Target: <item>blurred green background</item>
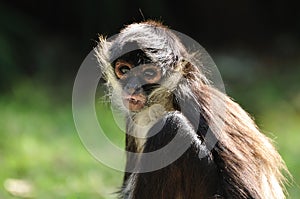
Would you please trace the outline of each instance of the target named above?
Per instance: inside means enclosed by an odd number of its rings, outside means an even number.
[[[57,1],[15,1],[1,0],[0,5],[0,164],[0,199],[13,198],[116,198],[114,193],[121,184],[123,174],[107,167],[95,160],[86,150],[82,144],[76,131],[72,117],[71,104],[72,86],[77,71],[86,55],[95,47],[98,33],[111,36],[126,24],[144,19],[139,11],[140,8],[146,18],[162,20],[168,26],[193,38],[206,48],[216,63],[224,80],[227,92],[232,97],[253,116],[263,132],[273,139],[294,178],[288,187],[289,198],[300,198],[300,28],[298,7],[293,2],[276,0],[271,2],[255,1],[207,1],[147,0],[142,2],[137,0],[129,1],[115,0]],[[100,113],[99,119],[109,133],[119,131],[113,122],[109,110],[100,104],[96,104]],[[107,135],[120,146],[125,137],[113,133]]]

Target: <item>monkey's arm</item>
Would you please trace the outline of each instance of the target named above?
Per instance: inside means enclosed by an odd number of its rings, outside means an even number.
[[[219,195],[219,190],[216,190],[218,186],[218,172],[211,155],[204,144],[198,139],[196,133],[187,119],[179,112],[170,112],[160,120],[149,130],[148,134],[151,135],[156,134],[146,141],[144,148],[144,153],[152,152],[159,150],[159,158],[155,161],[161,161],[162,164],[165,159],[173,156],[172,152],[180,150],[180,147],[186,147],[187,149],[179,158],[169,165],[161,169],[152,172],[142,173],[133,176],[135,182],[129,198],[160,199],[168,197],[169,198],[185,198],[192,199],[213,197]],[[139,168],[153,164],[153,162],[149,162],[149,159],[142,155],[138,164]],[[169,144],[173,145],[167,150],[160,150],[160,149]],[[179,138],[180,142],[175,141]],[[156,131],[160,128],[159,132]]]

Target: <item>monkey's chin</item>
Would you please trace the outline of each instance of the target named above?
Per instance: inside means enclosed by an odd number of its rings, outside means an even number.
[[[146,102],[146,98],[145,96],[141,94],[136,94],[138,95],[128,95],[124,97],[123,98],[123,103],[125,107],[131,111],[135,112],[139,111],[144,108]]]

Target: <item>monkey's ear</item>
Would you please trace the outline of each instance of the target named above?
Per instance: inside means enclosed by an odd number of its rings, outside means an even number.
[[[178,66],[176,67],[176,71],[180,72],[183,76],[184,77],[189,80],[192,81],[200,83],[200,82],[204,84],[209,84],[209,81],[202,72],[201,70],[201,66],[198,66],[192,62],[187,60],[188,59],[182,59],[178,61]]]
[[[180,59],[177,67],[177,70],[185,77],[189,79],[193,76],[192,75],[196,73],[196,74],[199,73],[199,70],[190,62],[184,59],[181,60]]]

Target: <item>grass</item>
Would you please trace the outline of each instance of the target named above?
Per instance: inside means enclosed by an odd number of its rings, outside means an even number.
[[[11,95],[1,96],[0,103],[1,115],[0,134],[1,132],[0,149],[0,161],[1,165],[0,176],[0,182],[3,184],[7,178],[22,179],[31,184],[33,188],[33,195],[37,198],[95,198],[115,198],[113,194],[121,184],[123,174],[107,167],[95,160],[86,150],[80,140],[75,128],[72,116],[70,100],[68,102],[60,104],[54,103],[49,93],[44,92],[43,88],[36,88],[32,85],[18,86]],[[0,198],[15,198],[0,186]]]
[[[31,194],[34,198],[53,199],[65,198],[69,199],[90,198],[117,198],[113,193],[121,184],[123,174],[100,163],[87,152],[76,131],[71,113],[71,94],[66,101],[56,99],[51,90],[30,82],[22,82],[22,86],[17,84],[11,92],[0,96],[0,108],[1,112],[0,129],[0,162],[1,166],[0,175],[0,198],[8,199],[17,197],[13,196],[4,188],[4,184],[10,179],[21,179],[32,188]],[[279,150],[287,164],[295,180],[294,185],[287,188],[290,194],[289,198],[297,198],[300,194],[298,186],[300,182],[300,152],[299,147],[300,139],[299,128],[300,114],[286,101],[278,100],[272,103],[268,106],[262,106],[256,114],[258,122],[267,134],[274,138]],[[98,117],[106,132],[113,132],[106,135],[118,146],[123,147],[124,137],[112,121],[112,117],[110,111],[97,103],[97,108],[103,111]],[[269,89],[267,86],[260,89]]]

